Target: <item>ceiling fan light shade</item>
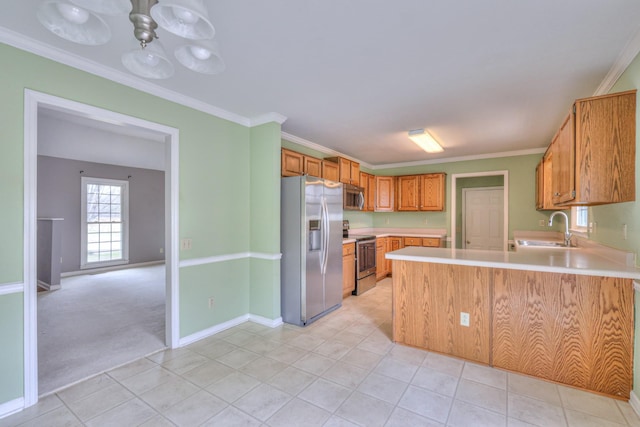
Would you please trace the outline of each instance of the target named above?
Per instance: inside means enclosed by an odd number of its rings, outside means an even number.
[[[85,45],[101,45],[107,43],[111,37],[111,30],[102,18],[88,10],[66,1],[54,0],[50,0],[42,3],[38,10],[37,17],[39,21],[43,26],[56,35],[69,41]]]
[[[78,6],[93,12],[108,15],[116,15],[129,13],[131,9],[131,2],[128,0],[68,0],[72,3]]]
[[[174,73],[174,66],[169,60],[162,46],[157,40],[152,43],[143,48],[138,45],[123,54],[121,60],[126,69],[132,73],[144,78],[157,79],[163,79],[171,77]]]
[[[209,19],[207,10],[202,0],[167,0],[156,4],[151,9],[151,16],[161,28],[181,37],[193,40],[197,40],[212,39],[215,34],[215,30]]]
[[[443,147],[426,131],[423,129],[417,129],[409,131],[408,135],[410,139],[427,153],[438,153],[444,151]]]
[[[178,47],[174,53],[177,60],[185,67],[193,71],[204,74],[217,74],[223,72],[226,66],[220,55],[217,42],[211,41],[195,42],[186,44]]]

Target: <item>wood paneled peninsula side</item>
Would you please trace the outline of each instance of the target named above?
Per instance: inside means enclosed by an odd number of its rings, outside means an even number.
[[[533,376],[627,400],[632,387],[634,320],[634,281],[640,281],[640,270],[633,266],[611,260],[590,249],[528,249],[515,252],[506,252],[417,247],[408,247],[386,254],[393,264],[393,338],[395,342],[455,356],[503,369]],[[462,326],[463,318],[468,318],[468,326]]]

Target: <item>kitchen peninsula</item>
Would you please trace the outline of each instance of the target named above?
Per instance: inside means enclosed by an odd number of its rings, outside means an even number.
[[[496,367],[538,377],[628,400],[632,384],[633,362],[634,280],[640,280],[640,270],[617,260],[612,260],[591,249],[527,249],[515,252],[507,252],[415,247],[409,247],[386,254],[393,263],[393,341],[459,357]]]

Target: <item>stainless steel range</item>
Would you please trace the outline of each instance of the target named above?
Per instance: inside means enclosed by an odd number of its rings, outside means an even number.
[[[349,231],[349,224],[348,220],[343,220],[343,237],[348,237],[356,239],[356,283],[355,290],[351,293],[354,295],[360,295],[376,286],[376,237],[372,235],[363,235],[351,234]]]

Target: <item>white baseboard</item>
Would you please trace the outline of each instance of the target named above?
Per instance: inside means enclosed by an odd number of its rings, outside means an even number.
[[[16,399],[0,404],[0,419],[8,416],[18,412],[24,409],[24,397],[19,397],[21,398]]]
[[[280,317],[279,317],[275,319],[269,319],[261,316],[250,314],[249,313],[249,318],[248,320],[268,327],[273,328],[277,327],[283,324],[282,318]]]
[[[96,268],[92,269],[87,269],[75,271],[61,273],[61,277],[69,277],[81,275],[85,275],[105,272],[121,270],[125,269],[136,268],[155,265],[164,264],[166,260],[159,260],[157,261],[153,261],[131,264],[125,264],[107,267]]]
[[[47,291],[57,290],[61,288],[61,285],[50,285],[50,284],[40,280],[37,281],[37,286]]]
[[[179,339],[179,348],[193,343],[202,339],[206,338],[230,328],[236,326],[245,322],[249,319],[249,315],[246,314],[230,320],[184,337]]]
[[[225,330],[241,324],[247,321],[251,321],[268,327],[274,328],[283,324],[281,317],[274,319],[269,319],[261,316],[249,314],[246,314],[195,333],[179,339],[179,347],[182,347],[211,336]]]
[[[637,415],[640,417],[640,400],[634,392],[632,391],[631,393],[629,402],[631,406]]]

